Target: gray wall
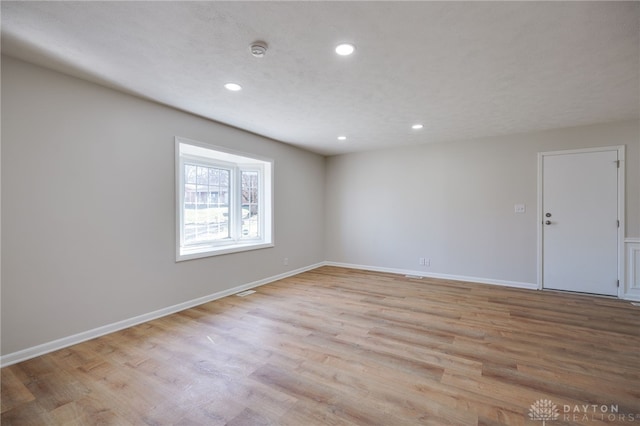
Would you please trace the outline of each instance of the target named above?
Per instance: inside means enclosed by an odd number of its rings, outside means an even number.
[[[626,237],[640,237],[640,132],[638,120],[622,122],[458,142],[417,146],[329,157],[326,172],[326,257],[328,261],[441,274],[525,283],[536,283],[537,253],[536,239],[537,225],[537,152],[626,144]],[[526,214],[514,214],[515,203],[526,203]],[[431,258],[431,267],[418,266],[418,257]]]
[[[289,146],[3,56],[2,63],[2,349],[3,355],[67,336],[323,261],[324,257],[324,158]],[[177,135],[275,159],[275,248],[175,263],[174,139]],[[289,266],[283,266],[283,257],[289,257]]]
[[[2,354],[7,354],[326,260],[355,264],[528,283],[536,281],[536,195],[537,152],[623,144],[627,146],[627,237],[640,237],[640,125],[633,121],[442,144],[432,144],[324,158],[289,146],[3,56],[2,61]],[[275,159],[275,248],[175,263],[174,139],[177,135]],[[513,204],[526,203],[527,214],[515,215]],[[430,268],[417,265],[418,256],[432,259]],[[289,266],[283,266],[283,257],[289,257]]]

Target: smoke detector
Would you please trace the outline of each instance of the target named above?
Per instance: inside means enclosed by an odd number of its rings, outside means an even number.
[[[268,46],[266,42],[260,41],[254,41],[250,46],[250,50],[252,55],[259,58],[265,56],[267,49]]]

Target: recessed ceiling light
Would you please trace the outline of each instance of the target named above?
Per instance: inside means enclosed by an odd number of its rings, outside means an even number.
[[[414,124],[413,126],[412,124],[412,129],[417,130],[422,129],[424,127],[423,124]]]
[[[239,84],[233,83],[226,83],[224,86],[227,90],[232,91],[238,91],[242,90],[242,88]]]
[[[351,55],[355,50],[355,46],[353,44],[347,43],[343,43],[338,45],[335,49],[335,51],[338,55],[345,56]]]
[[[338,136],[337,139],[343,141],[347,139],[347,137],[342,135],[340,136]]]

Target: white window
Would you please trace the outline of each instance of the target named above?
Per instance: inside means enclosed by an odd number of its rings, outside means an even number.
[[[272,231],[272,161],[252,157],[182,138],[176,137],[176,151],[177,261],[262,248],[273,246]]]

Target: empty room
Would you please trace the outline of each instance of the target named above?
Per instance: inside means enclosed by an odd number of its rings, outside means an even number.
[[[640,2],[219,1],[1,1],[1,327],[1,425],[523,425],[623,425],[640,423]]]

